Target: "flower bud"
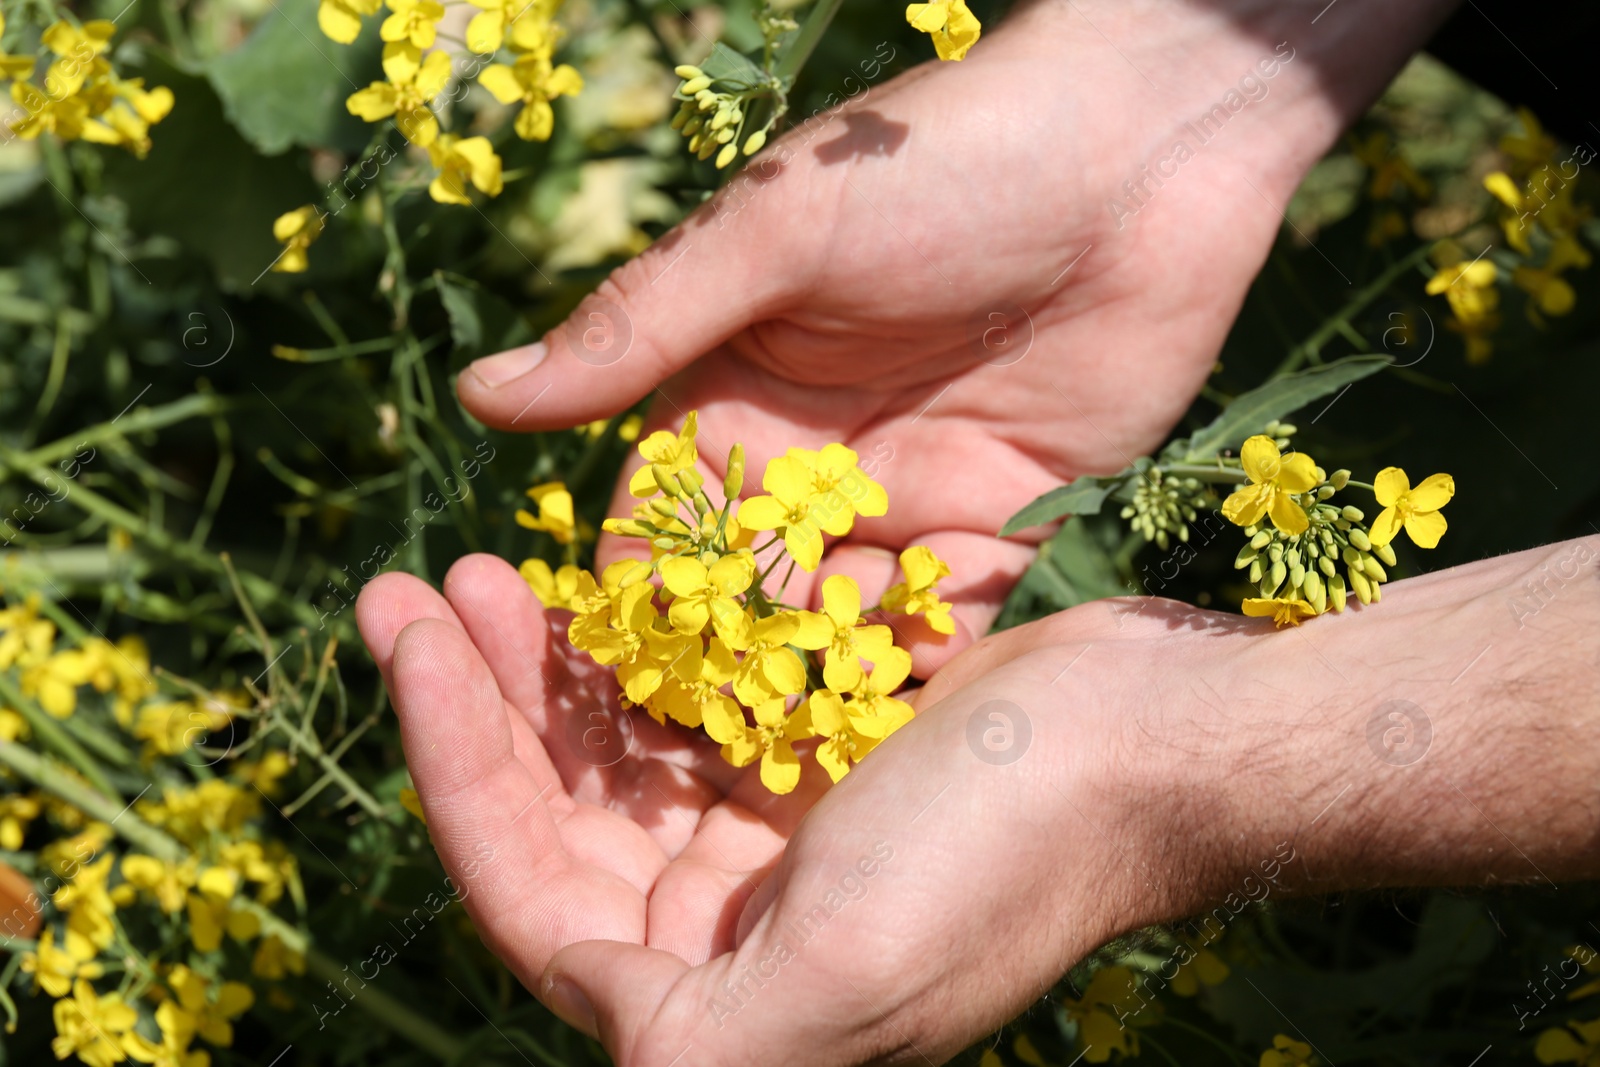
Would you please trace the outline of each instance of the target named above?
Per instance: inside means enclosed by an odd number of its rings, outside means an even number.
[[[1136,508],[1132,505],[1128,505],[1121,509],[1120,516],[1123,520],[1131,519],[1137,513]]]
[[[649,499],[649,506],[657,515],[670,520],[676,516],[677,509],[672,501],[658,497]]]
[[[1329,499],[1334,495],[1336,491],[1334,487],[1330,485],[1323,485],[1316,490],[1316,496],[1319,501],[1325,501]]]
[[[1306,577],[1306,571],[1299,563],[1290,565],[1288,572],[1288,581],[1291,588],[1300,588]]]
[[[1314,571],[1305,573],[1302,584],[1302,591],[1308,601],[1320,612],[1325,611],[1326,595],[1325,586],[1320,576]]]
[[[1347,545],[1341,551],[1341,559],[1347,566],[1354,567],[1359,567],[1361,564],[1361,553],[1351,546]]]
[[[1335,575],[1329,578],[1327,585],[1330,601],[1335,612],[1342,612],[1346,604],[1346,588],[1342,577]]]
[[[1358,600],[1364,605],[1370,604],[1372,600],[1372,591],[1370,583],[1364,574],[1358,569],[1350,569],[1349,574],[1350,584]]]
[[[1275,563],[1281,561],[1283,557],[1283,545],[1280,543],[1272,543],[1268,549],[1268,555],[1270,560]]]
[[[636,564],[625,573],[619,583],[619,589],[627,589],[649,578],[653,572],[653,566],[649,563],[641,562]]]
[[[1252,548],[1259,549],[1266,547],[1272,540],[1270,532],[1265,530],[1260,530],[1251,539],[1249,543]]]
[[[675,67],[674,74],[685,81],[689,81],[704,76],[703,71],[698,67],[693,65],[686,64]]]
[[[726,127],[715,133],[715,139],[718,144],[727,145],[734,147],[729,143],[733,141],[736,131],[731,127]],[[725,163],[719,162],[718,167],[725,166]]]
[[[736,443],[730,447],[727,472],[723,484],[724,497],[726,501],[733,501],[738,497],[742,489],[744,475],[745,461],[744,449],[742,443]]]
[[[1258,558],[1251,562],[1248,576],[1251,583],[1257,583],[1261,581],[1263,574],[1262,561]]]
[[[652,464],[651,468],[656,482],[661,491],[670,497],[677,497],[684,493],[678,479],[669,471],[659,465]]]
[[[1352,522],[1360,522],[1364,520],[1364,514],[1361,509],[1355,507],[1350,505],[1345,505],[1341,511],[1341,516],[1346,520]]]
[[[711,121],[711,129],[718,132],[731,123],[733,116],[733,111],[729,109],[723,109],[718,111]]]
[[[1391,566],[1396,565],[1396,558],[1391,544],[1386,544],[1381,546],[1375,546],[1372,550],[1375,555],[1385,564]]]
[[[1370,555],[1363,558],[1362,568],[1369,579],[1376,583],[1387,581],[1387,576],[1386,572],[1376,559]]]
[[[635,519],[626,519],[617,524],[615,531],[623,536],[651,538],[660,532],[658,528],[650,524]]]
[[[760,151],[765,145],[767,138],[767,130],[760,130],[753,134],[747,138],[743,147],[743,151],[745,155],[753,155]]]
[[[701,73],[686,80],[679,89],[685,96],[695,96],[701,92],[708,90],[713,80]]]
[[[1360,551],[1365,552],[1371,550],[1371,543],[1366,532],[1360,528],[1356,527],[1350,530],[1348,535],[1350,543],[1353,547]]]
[[[1333,489],[1338,490],[1344,489],[1348,483],[1351,476],[1351,471],[1347,469],[1340,469],[1335,471],[1330,475],[1328,480]]]
[[[663,552],[667,552],[672,550],[677,547],[677,542],[674,538],[664,536],[652,539],[651,543],[652,547]]]
[[[1325,575],[1332,579],[1336,574],[1336,564],[1332,556],[1324,555],[1318,561],[1318,569]]]
[[[1235,558],[1234,565],[1234,569],[1242,569],[1258,558],[1258,551],[1249,544],[1242,546]]]
[[[1274,561],[1266,581],[1263,585],[1263,594],[1269,597],[1274,596],[1287,577],[1287,571],[1282,561]]]
[[[719,169],[728,166],[737,156],[737,146],[727,142],[717,154],[716,165]],[[723,130],[723,134],[729,134],[727,139],[731,141],[732,135],[732,130]],[[720,133],[717,140],[722,140]]]

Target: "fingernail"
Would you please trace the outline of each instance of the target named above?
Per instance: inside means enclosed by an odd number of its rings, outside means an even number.
[[[598,1037],[595,1011],[587,996],[570,980],[560,975],[550,975],[543,981],[544,993],[542,999],[548,1008],[566,1023],[592,1037]]]
[[[475,360],[467,369],[486,387],[497,388],[534,370],[542,363],[546,355],[546,347],[542,342]]]

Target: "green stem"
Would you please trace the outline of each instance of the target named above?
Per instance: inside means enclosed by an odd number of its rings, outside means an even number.
[[[1238,468],[1220,468],[1215,466],[1188,464],[1161,465],[1160,469],[1164,474],[1177,477],[1189,477],[1204,482],[1223,484],[1242,484],[1250,480],[1244,471]]]
[[[1322,347],[1335,336],[1351,329],[1349,320],[1362,311],[1402,275],[1424,261],[1431,250],[1431,245],[1423,245],[1395,262],[1370,283],[1357,292],[1345,306],[1299,345],[1294,348],[1274,372],[1269,376],[1269,380],[1281,377],[1298,369],[1307,359],[1317,357]]]
[[[8,675],[0,674],[0,697],[26,719],[32,731],[42,744],[66,760],[97,788],[105,792],[115,792],[99,765],[77,739],[68,733],[62,724],[39,708],[32,700],[26,699]],[[14,743],[0,744],[0,756],[8,749],[23,749]]]
[[[0,454],[6,468],[22,473],[28,473],[29,468],[47,466],[72,455],[86,445],[95,445],[107,440],[127,437],[197,417],[220,415],[228,409],[228,401],[214,394],[194,394],[177,401],[152,408],[142,408],[116,419],[100,423],[79,433],[67,436],[27,452]]]
[[[843,0],[818,0],[802,25],[783,53],[773,73],[786,88],[792,85],[841,7]]]

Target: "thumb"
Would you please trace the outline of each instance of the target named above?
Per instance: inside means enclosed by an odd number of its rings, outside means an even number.
[[[639,256],[621,266],[540,342],[477,360],[457,379],[460,399],[470,413],[492,427],[508,430],[563,428],[614,414],[648,394],[659,382],[751,324],[772,314],[797,283],[789,236],[806,230],[785,231],[779,193],[781,173],[774,160],[745,167],[719,194]]]
[[[595,940],[572,943],[555,954],[539,980],[538,997],[563,1021],[601,1041],[619,1066],[670,1061],[679,1049],[665,1050],[674,1039],[659,1033],[646,1034],[672,989],[691,968],[683,959],[671,953],[626,942]],[[648,1044],[655,1051],[647,1053],[644,1046]]]

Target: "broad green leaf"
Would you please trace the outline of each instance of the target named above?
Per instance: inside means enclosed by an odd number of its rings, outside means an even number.
[[[318,0],[283,0],[267,14],[238,48],[211,61],[207,73],[233,126],[263,154],[275,156],[293,145],[324,146],[358,152],[370,139],[371,127],[347,111],[345,99],[381,75],[378,63],[377,17],[370,19],[355,43],[345,46],[326,37],[317,24]]]
[[[1121,479],[1121,475],[1110,477],[1084,476],[1044,494],[1012,516],[1001,529],[999,536],[1009,536],[1023,529],[1053,521],[1067,515],[1090,515],[1098,513],[1107,496],[1114,490]]]
[[[471,357],[495,353],[534,340],[534,334],[525,318],[503,299],[467,278],[437,270],[434,275],[441,300],[448,318],[456,355]]]
[[[1190,437],[1182,458],[1189,463],[1208,461],[1225,449],[1237,449],[1249,435],[1259,433],[1266,422],[1282,418],[1316,400],[1375,373],[1389,365],[1390,359],[1382,356],[1352,356],[1327,365],[1306,370],[1271,381],[1236,398],[1207,426]]]
[[[751,60],[742,54],[718,42],[708,57],[697,65],[705,74],[718,81],[725,81],[738,86],[753,86],[760,83],[764,77],[762,70]]]

